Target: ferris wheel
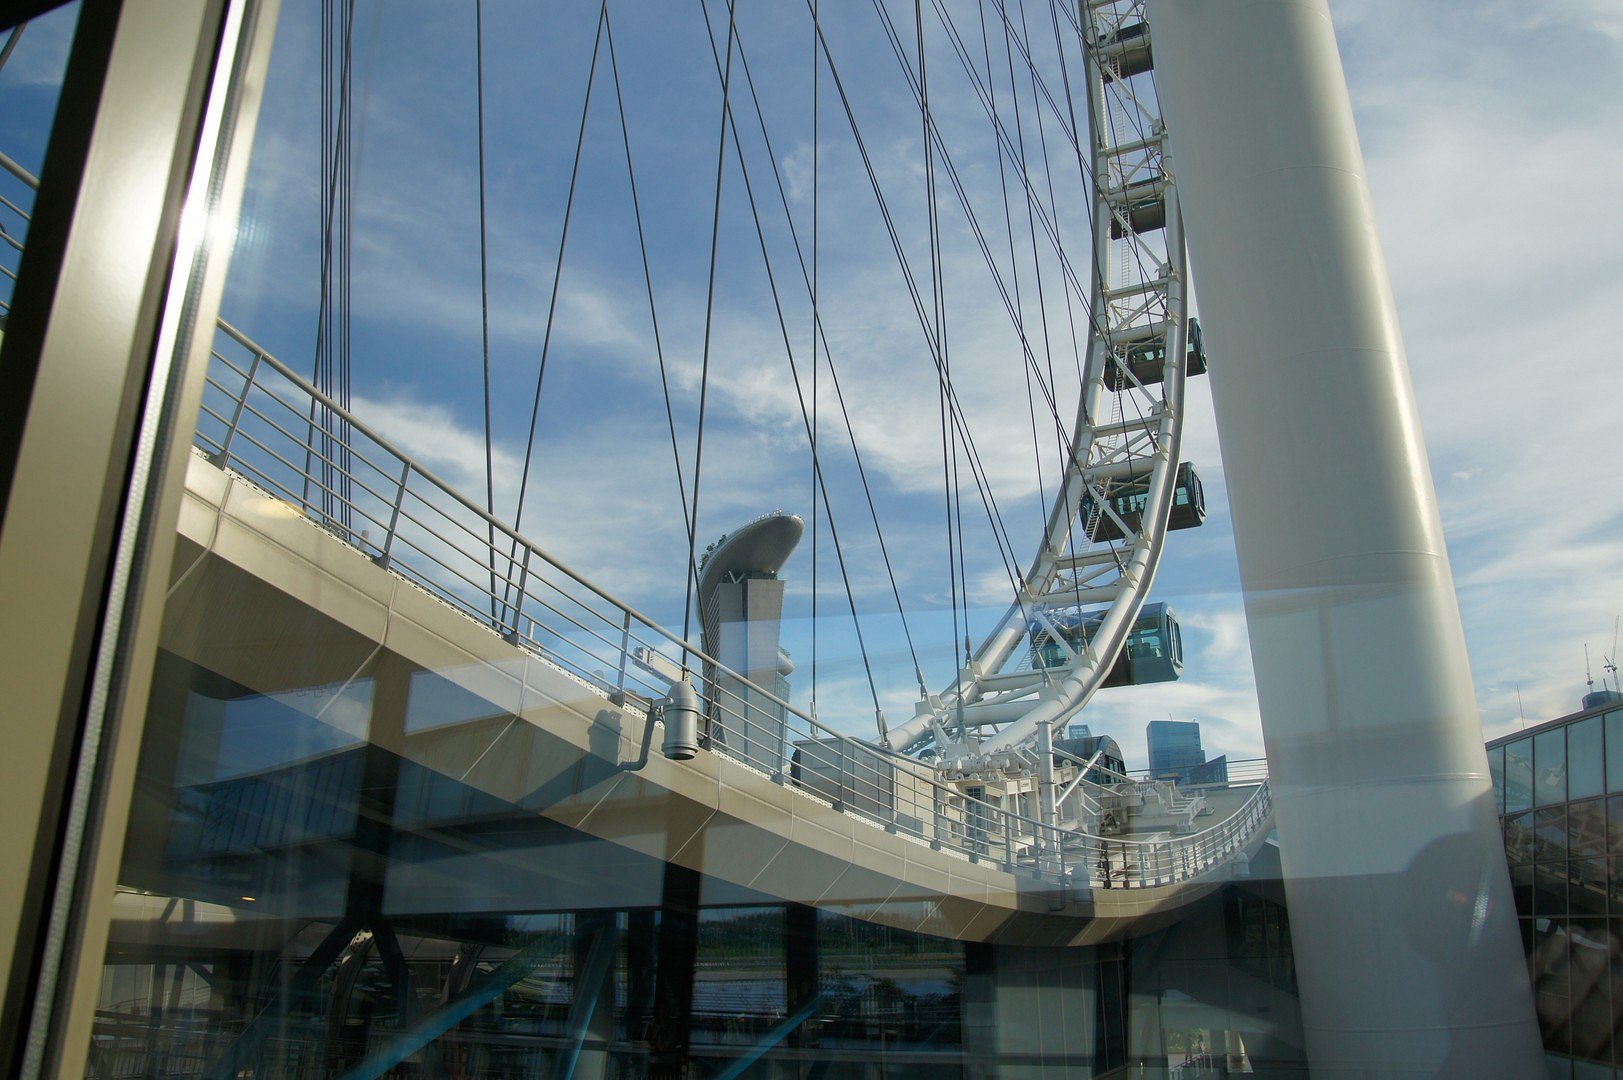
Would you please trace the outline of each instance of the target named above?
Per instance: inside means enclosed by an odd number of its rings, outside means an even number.
[[[914,717],[889,733],[893,749],[931,755],[947,772],[968,774],[1022,767],[1034,759],[1040,725],[1061,723],[1081,710],[1101,686],[1132,680],[1129,637],[1145,636],[1175,663],[1181,650],[1176,623],[1160,605],[1145,606],[1169,529],[1200,524],[1203,506],[1198,476],[1179,460],[1186,376],[1206,370],[1198,324],[1189,318],[1186,249],[1168,140],[1155,93],[1153,48],[1143,0],[1082,4],[1081,36],[1086,60],[1087,129],[1093,197],[1089,337],[1080,402],[1043,539],[1006,612],[943,690],[922,700]]]
[[[978,5],[984,49],[987,24],[1005,23],[1005,61],[977,61],[963,39],[974,35],[955,26],[954,13],[944,0],[915,3],[912,42],[904,20],[899,27],[887,4],[876,0],[874,10],[923,116],[926,175],[939,157],[1000,292],[1003,286],[958,173],[947,157],[948,138],[931,116],[925,69],[925,12],[932,11],[942,31],[931,30],[932,46],[943,58],[956,54],[996,131],[1001,158],[1009,158],[1040,218],[1043,204],[1025,170],[1024,149],[1014,149],[1004,116],[989,94],[994,65],[1009,73],[1011,98],[1016,71],[1030,76],[1031,94],[1024,107],[1026,115],[1040,118],[1046,109],[1073,142],[1082,183],[1070,197],[1072,204],[1088,199],[1086,256],[1061,242],[1051,176],[1043,229],[1053,250],[1036,277],[1055,272],[1064,278],[1066,308],[1075,296],[1078,312],[1080,390],[1074,418],[1061,419],[1060,394],[1050,397],[1060,469],[1048,480],[1040,541],[1023,571],[1011,564],[1021,552],[1007,552],[1014,595],[977,647],[953,641],[955,673],[936,693],[923,692],[913,718],[886,730],[879,707],[881,697],[871,670],[867,672],[881,738],[892,751],[924,758],[952,774],[1028,768],[1035,759],[1040,729],[1069,720],[1103,687],[1145,681],[1149,658],[1135,646],[1139,638],[1151,641],[1163,674],[1175,674],[1181,649],[1176,622],[1165,607],[1147,602],[1169,530],[1200,523],[1203,514],[1199,477],[1180,459],[1185,377],[1205,371],[1198,326],[1188,316],[1188,272],[1176,180],[1156,88],[1154,56],[1145,0],[1093,0],[1073,6],[1048,4],[1054,31],[1053,63],[1039,64],[1031,38],[1023,34],[1024,7],[1000,2]],[[816,211],[817,162],[812,163],[813,208],[811,237],[798,235],[787,182],[779,170],[787,155],[773,151],[767,121],[745,53],[734,5],[700,4],[708,53],[701,48],[699,68],[713,67],[722,95],[707,266],[658,262],[651,271],[636,183],[632,175],[633,137],[627,126],[608,2],[600,4],[581,101],[572,168],[559,173],[568,177],[533,392],[510,396],[530,403],[523,461],[511,514],[494,503],[491,404],[509,396],[490,384],[488,342],[484,342],[484,450],[486,513],[512,521],[515,529],[535,526],[524,520],[527,486],[542,469],[531,470],[531,450],[535,447],[554,315],[559,309],[559,281],[568,275],[565,247],[587,135],[606,124],[610,144],[624,148],[624,170],[639,260],[626,282],[628,295],[645,288],[665,414],[643,429],[668,435],[687,546],[688,596],[683,608],[681,639],[690,639],[700,574],[698,525],[707,380],[710,365],[711,321],[718,281],[717,236],[722,231],[723,180],[738,173],[759,245],[761,262],[794,384],[794,396],[813,460],[811,624],[817,623],[816,538],[826,532],[833,543],[865,667],[869,665],[857,613],[825,483],[825,461],[838,438],[817,436],[818,371],[827,370],[842,415],[846,406],[834,369],[818,298]],[[893,251],[940,382],[943,439],[970,436],[945,363],[943,319],[927,309],[942,305],[940,223],[936,221],[934,179],[929,184],[931,267],[929,281],[911,271],[907,243],[900,236],[867,147],[876,140],[871,127],[866,145],[828,38],[835,18],[853,23],[861,13],[864,25],[839,46],[885,52],[875,42],[864,12],[840,11],[819,18],[816,3],[807,5],[813,20],[812,147],[819,145],[817,78],[829,78],[832,88],[821,92],[841,106],[830,126],[837,127],[842,114],[863,170],[851,174],[871,185],[886,231],[877,244],[882,262]],[[708,270],[695,444],[691,465],[679,443],[657,322],[655,280],[690,277],[698,270]],[[346,122],[354,83],[342,76],[349,53],[347,19],[335,19],[324,45],[324,69],[339,73],[323,82],[323,115],[331,116],[332,137],[323,141],[323,191],[344,193],[334,201],[339,210],[349,204],[352,125]],[[333,238],[333,254],[323,260],[324,285],[335,297],[322,311],[335,325],[332,335],[340,344],[347,339],[348,236],[354,222],[330,208],[324,212],[322,234]],[[803,283],[811,305],[811,375],[806,379],[798,371],[783,308]],[[347,400],[347,350],[340,348],[318,356],[316,384],[322,389],[324,371],[337,372],[327,389],[341,405]],[[480,217],[480,286],[481,326],[489,322],[489,302],[484,277],[486,222]],[[773,194],[782,204],[781,230],[792,239],[793,252],[783,249],[781,236],[763,228],[760,214],[774,215]],[[844,424],[864,493],[868,486],[848,415]],[[474,599],[500,622],[505,597]],[[1065,71],[1066,56],[1082,57],[1081,79],[1070,78]],[[484,207],[484,129],[480,128],[480,206]],[[615,106],[589,110],[594,86]],[[816,716],[816,646],[813,638],[811,713]],[[504,573],[498,557],[485,569],[492,584]],[[475,65],[476,98],[483,102],[483,67]],[[893,575],[890,582],[905,631],[907,620]],[[865,505],[879,534],[879,516],[870,493]],[[1020,304],[1002,298],[1010,316],[1018,323]],[[845,75],[859,77],[862,64],[846,60]],[[910,141],[916,134],[917,114],[905,116]],[[1015,99],[1011,107],[1017,125],[1023,106]],[[316,485],[322,492],[336,486],[325,478]],[[765,86],[772,68],[759,67]],[[985,487],[984,467],[974,481]],[[1031,249],[1041,246],[1034,227]],[[484,41],[476,23],[474,44]],[[1015,331],[1025,345],[1023,328]]]

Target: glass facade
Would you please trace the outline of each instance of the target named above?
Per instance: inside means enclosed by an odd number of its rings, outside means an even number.
[[[1545,1045],[1552,1054],[1551,1075],[1581,1077],[1606,1075],[1623,1063],[1623,1021],[1614,1004],[1623,1005],[1623,743],[1605,736],[1623,725],[1623,709],[1612,707],[1560,718],[1531,732],[1493,741],[1488,748],[1518,916]]]
[[[1198,724],[1150,723],[1147,779],[1108,734],[1055,741],[1096,688],[1127,693],[1179,678],[1186,646],[1243,673],[1238,579],[1228,615],[1199,610],[1183,633],[1166,600],[1120,599],[1154,576],[1160,553],[1039,548],[1055,589],[1034,593],[1003,517],[1056,522],[1045,486],[1072,474],[1134,543],[1183,400],[1155,397],[1181,367],[1136,363],[1189,326],[1182,237],[1161,119],[1128,134],[1096,100],[1155,70],[1139,3],[1109,0],[1054,14],[1051,45],[1001,4],[982,12],[978,59],[957,6],[793,13],[710,2],[668,21],[617,4],[400,6],[340,0],[177,0],[160,20],[134,1],[57,6],[0,39],[0,635],[11,724],[0,770],[1,962],[0,1070],[33,1077],[1162,1077],[1307,1077],[1313,1060],[1422,1061],[1458,1071],[1490,1045],[1535,1050],[1512,939],[1518,929],[1552,1075],[1586,1077],[1623,1053],[1623,708],[1577,716],[1488,747],[1494,807],[1480,774],[1378,830],[1338,801],[1425,778],[1357,759],[1401,739],[1408,703],[1350,673],[1404,669],[1401,640],[1435,624],[1429,598],[1392,624],[1386,582],[1349,604],[1298,589],[1315,623],[1256,633],[1258,681],[1319,697],[1334,725],[1276,748],[1297,817],[1352,841],[1280,853],[1268,760],[1205,760]],[[1047,452],[1039,401],[1055,416],[1059,470],[1007,486],[980,449],[1026,412],[1040,460]],[[1021,397],[1006,370],[954,387],[946,357],[948,310],[961,352],[1028,360]],[[1097,371],[1127,360],[1134,405],[1099,421]],[[1108,432],[1088,469],[1064,429],[1072,414]],[[1407,896],[1409,923],[1342,930]],[[985,582],[1018,597],[1001,637]],[[844,488],[827,489],[828,447],[851,455]],[[1175,507],[1200,506],[1200,482],[1185,462]],[[1008,253],[981,232],[1002,218]]]
[[[692,662],[662,625],[570,573],[508,529],[506,566],[497,570],[496,521],[437,477],[432,444],[412,458],[355,414],[342,370],[353,335],[376,347],[388,331],[351,306],[349,207],[335,197],[321,209],[319,255],[286,208],[288,169],[310,164],[329,193],[349,183],[354,151],[315,144],[302,107],[330,108],[320,138],[339,140],[405,85],[346,98],[350,58],[330,51],[347,34],[312,4],[289,4],[268,62],[248,4],[224,8],[199,60],[223,79],[262,58],[267,90],[233,272],[212,294],[197,275],[166,315],[203,352],[196,424],[161,413],[178,447],[178,528],[167,539],[147,685],[125,730],[138,739],[97,977],[91,979],[82,1069],[94,1076],[492,1076],[983,1075],[1053,1069],[1078,1077],[1135,1071],[1300,1073],[1305,1056],[1289,930],[1262,782],[1214,792],[1215,808],[1156,789],[1157,808],[1112,807],[1110,839],[1015,823],[1014,813],[1040,813],[1035,778],[949,791],[918,767],[822,727],[794,709],[793,663],[777,641],[783,585],[763,576],[725,620],[706,607],[702,633],[750,677],[703,659],[697,747],[682,747],[668,689]],[[314,382],[304,380],[238,324],[285,348],[310,315],[318,320]],[[1138,922],[1137,894],[1170,889],[1183,913],[1174,926]],[[216,193],[246,147],[226,145],[214,159],[197,149],[201,181]],[[308,255],[320,299],[277,288],[271,274]],[[316,104],[307,45],[320,36],[330,83]],[[1097,761],[1089,782],[1135,784],[1113,758]],[[1186,819],[1132,833],[1132,819],[1165,813]],[[484,534],[483,562],[469,575],[470,545]],[[103,33],[138,36],[112,13]],[[50,129],[46,110],[33,109],[36,137]],[[41,179],[19,168],[28,196]]]

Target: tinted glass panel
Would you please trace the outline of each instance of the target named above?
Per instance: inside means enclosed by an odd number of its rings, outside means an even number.
[[[1610,855],[1615,857],[1623,856],[1623,796],[1612,796],[1607,799],[1608,813],[1608,850]]]
[[[1603,918],[1578,917],[1576,912],[1570,923],[1570,941],[1571,1051],[1574,1056],[1609,1058],[1612,1040],[1612,1015],[1610,1009],[1610,970],[1617,943]]]
[[[754,355],[792,260],[806,267],[795,228],[820,177],[853,148],[798,162],[819,140],[815,44],[769,5],[735,38],[732,4],[704,3],[678,20],[624,18],[626,100],[605,5],[490,5],[488,30],[474,5],[319,5],[289,2],[263,90],[266,103],[222,325],[184,328],[214,342],[176,563],[150,569],[172,581],[123,861],[94,1034],[96,1076],[816,1077],[1305,1075],[1289,913],[1255,784],[1190,799],[1119,776],[1102,780],[1075,832],[1008,819],[1004,806],[1038,812],[1029,753],[946,776],[939,755],[965,749],[937,728],[935,758],[903,762],[797,715],[816,706],[818,565],[833,520],[812,517],[810,552],[701,587],[691,547],[780,500],[806,505],[804,462],[783,455],[788,371]],[[1590,1055],[1609,1047],[1615,938],[1607,931],[1609,839],[1601,726],[1492,752],[1492,779],[1525,947],[1551,1045]],[[915,656],[902,593],[940,625],[938,575],[922,567],[892,586],[902,626],[879,632],[881,673],[823,641],[823,714],[841,733],[872,736],[865,697],[910,705]],[[901,81],[868,17],[833,49],[856,85],[870,138],[899,160],[915,125],[886,133],[879,71],[897,92],[963,47],[944,6]],[[708,269],[716,316],[730,369],[703,518],[697,461],[681,473],[709,385],[667,384],[657,314],[686,366],[701,324],[706,379],[712,316],[692,296]],[[993,147],[1008,224],[992,53],[983,40],[984,76],[945,86],[941,161],[959,126]],[[958,669],[958,590],[1004,560],[1001,544],[967,554],[948,513],[951,640],[923,643]],[[733,80],[746,131],[723,126],[713,152],[698,138],[747,37],[768,105]],[[899,284],[831,261],[823,280],[862,282],[862,309],[912,318]],[[1135,114],[1138,147],[1100,167],[1119,174],[1163,165],[1159,126]],[[1086,199],[1058,197],[1048,176],[1044,234],[1086,236]],[[896,427],[920,415],[884,375],[855,399]],[[1370,903],[1394,938],[1454,975],[1460,941],[1405,942],[1391,903]],[[1171,620],[1133,630],[1135,658],[1182,657],[1181,632]],[[1335,635],[1363,653],[1392,623],[1382,596]],[[859,373],[914,328],[874,321],[847,370]],[[982,157],[951,176],[966,213],[994,192]],[[1005,670],[1003,686],[975,717],[1028,706],[1029,672]],[[1067,260],[1035,251],[1016,322]],[[1431,901],[1425,858],[1452,856],[1445,836],[1391,886]],[[1239,609],[1191,613],[1193,661]],[[1025,97],[1037,134],[1084,145],[1044,91],[1057,128]],[[1259,734],[1213,718],[1214,741],[1236,758]],[[783,706],[693,651],[701,644],[793,703]],[[1007,36],[1001,52],[1017,121],[1024,77]],[[990,288],[953,267],[954,292],[1008,295],[996,264]],[[953,414],[952,508],[971,419]],[[662,750],[654,704],[691,689],[701,705],[667,711]],[[1202,860],[1205,879],[1124,897]],[[1083,77],[1083,39],[1055,24],[1055,59],[1072,49]],[[941,371],[946,288],[937,284],[933,353]],[[870,213],[830,237],[880,239]],[[1015,488],[1010,515],[1040,508],[1043,492]],[[1019,44],[1034,92],[1047,56]],[[978,347],[985,311],[952,316]],[[692,747],[673,740],[680,715],[697,718]],[[1371,880],[1333,882],[1361,905]],[[981,99],[994,114],[990,140],[972,113]],[[929,213],[932,283],[943,245]],[[1119,65],[1082,98],[1128,79]],[[1304,622],[1305,658],[1327,644]],[[793,672],[779,633],[810,663]],[[886,161],[893,192],[913,168]],[[904,276],[917,257],[892,234]],[[1349,698],[1383,700],[1345,677]]]
[[[1602,794],[1605,785],[1602,717],[1593,717],[1567,727],[1568,792],[1569,798],[1576,799]]]
[[[1534,914],[1539,917],[1559,917],[1568,914],[1568,887],[1567,868],[1565,864],[1539,865],[1535,869]]]
[[[1623,710],[1615,710],[1605,714],[1604,719],[1607,764],[1606,769],[1607,791],[1623,791]]]
[[[1568,804],[1568,842],[1569,856],[1574,859],[1603,857],[1607,854],[1605,800],[1595,799]]]
[[[1505,763],[1503,747],[1495,747],[1488,750],[1490,775],[1494,790],[1496,811],[1501,814],[1505,813],[1505,779],[1504,775]]]
[[[1535,805],[1546,806],[1564,802],[1567,797],[1567,764],[1565,730],[1558,728],[1541,733],[1534,738],[1534,791]]]
[[[1508,817],[1504,821],[1504,832],[1507,860],[1512,866],[1524,863],[1530,863],[1533,858],[1533,814],[1530,812]]]
[[[1532,921],[1533,944],[1529,957],[1537,1013],[1546,1047],[1564,1053],[1569,1045],[1570,1005],[1569,979],[1570,961],[1570,939],[1565,919],[1540,916]]]
[[[1565,861],[1568,856],[1566,848],[1567,840],[1566,811],[1565,807],[1554,807],[1535,811],[1534,815],[1535,845],[1535,857],[1537,862],[1544,864]]]
[[[1532,758],[1532,739],[1521,739],[1504,746],[1505,756],[1505,809],[1508,814],[1532,808],[1533,763]]]
[[[1570,907],[1574,915],[1605,915],[1607,911],[1607,864],[1605,860],[1573,860],[1569,865],[1569,880],[1568,895]]]
[[[1532,861],[1522,866],[1511,866],[1511,890],[1516,896],[1516,911],[1529,917],[1532,912]]]

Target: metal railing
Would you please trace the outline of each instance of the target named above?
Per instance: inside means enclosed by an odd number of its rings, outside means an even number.
[[[31,196],[38,186],[37,178],[4,152],[0,152],[0,178],[8,174],[16,183],[6,180],[0,183],[0,320],[9,314],[13,298],[13,291],[31,220]],[[18,185],[27,192],[26,196],[16,190]]]
[[[1266,778],[1242,808],[1217,826],[1192,835],[1155,840],[1104,837],[1034,820],[939,782],[928,764],[830,729],[587,580],[469,500],[234,327],[220,321],[193,444],[212,461],[249,481],[377,563],[434,596],[484,628],[579,680],[585,687],[645,716],[682,671],[705,673],[694,680],[708,721],[707,747],[840,812],[971,862],[988,862],[1065,886],[1138,887],[1170,884],[1202,875],[1240,851],[1272,813]],[[0,153],[0,168],[34,190],[39,181]],[[30,215],[15,201],[0,198],[0,209],[20,220],[24,237]],[[0,245],[19,258],[24,240],[8,231]],[[12,271],[5,274],[2,314],[8,311]]]
[[[1269,777],[1267,758],[1227,759],[1225,780],[1194,783],[1178,781],[1184,790],[1199,791],[1204,789],[1241,786],[1261,782]],[[1162,770],[1159,774],[1145,768],[1144,770],[1129,770],[1124,774],[1144,784],[1156,781],[1157,777],[1168,777],[1180,770]]]
[[[1145,887],[1167,885],[1199,877],[1237,857],[1270,819],[1272,812],[1271,788],[1264,778],[1241,807],[1221,822],[1198,833],[1161,839],[1135,840],[1129,837],[1095,838],[1097,863],[1092,879],[1103,887]]]
[[[1033,820],[939,782],[927,764],[837,733],[595,585],[464,497],[239,331],[220,323],[195,442],[209,458],[298,509],[308,519],[514,645],[546,660],[605,697],[645,713],[683,669],[708,676],[694,679],[708,723],[708,747],[833,808],[952,854],[1067,883],[1091,877],[1103,884],[1106,863],[1125,886],[1164,884],[1203,873],[1246,840],[1267,815],[1266,789],[1230,820],[1194,836],[1155,841],[1106,839]]]

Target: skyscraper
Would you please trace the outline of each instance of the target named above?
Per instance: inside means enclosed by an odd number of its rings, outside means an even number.
[[[1206,763],[1206,756],[1201,744],[1200,725],[1195,721],[1184,722],[1158,719],[1149,723],[1146,730],[1150,770],[1156,777],[1172,773],[1181,774],[1190,768]]]

